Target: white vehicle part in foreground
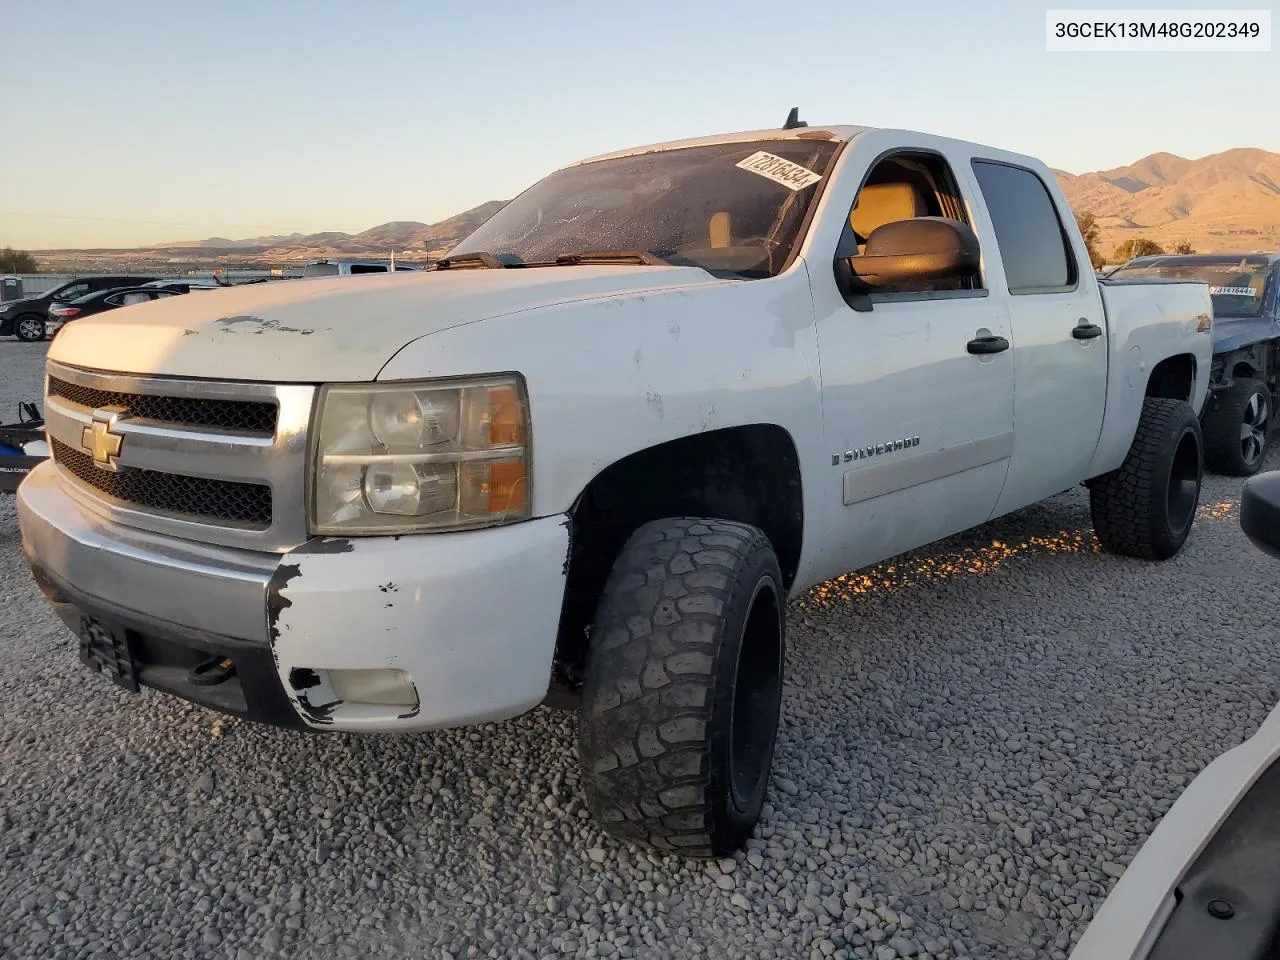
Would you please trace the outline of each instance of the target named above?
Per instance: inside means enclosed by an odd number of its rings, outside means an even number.
[[[1145,960],[1175,904],[1174,892],[1189,869],[1258,778],[1280,758],[1280,706],[1275,707],[1252,738],[1215,759],[1192,781],[1154,830],[1109,895],[1071,955],[1071,960]]]

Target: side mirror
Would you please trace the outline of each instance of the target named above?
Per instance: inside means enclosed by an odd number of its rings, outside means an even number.
[[[873,231],[867,240],[863,254],[847,259],[854,283],[871,289],[902,283],[965,279],[977,275],[980,261],[980,249],[976,235],[968,226],[954,219],[935,217],[918,217],[884,224]]]
[[[1257,548],[1273,557],[1280,558],[1280,471],[1272,471],[1254,476],[1244,483],[1241,498],[1240,527]]]

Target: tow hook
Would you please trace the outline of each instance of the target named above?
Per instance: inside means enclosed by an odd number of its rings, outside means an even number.
[[[233,661],[227,657],[216,657],[205,661],[191,668],[188,673],[188,679],[193,685],[202,686],[213,686],[223,682],[235,674],[235,667]]]

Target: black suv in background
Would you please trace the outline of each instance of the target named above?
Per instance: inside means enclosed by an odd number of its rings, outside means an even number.
[[[46,337],[50,306],[56,303],[64,303],[96,292],[124,287],[135,287],[159,279],[152,276],[113,276],[84,277],[69,281],[39,295],[5,303],[0,305],[0,336],[15,336],[23,342],[33,342],[42,340]]]

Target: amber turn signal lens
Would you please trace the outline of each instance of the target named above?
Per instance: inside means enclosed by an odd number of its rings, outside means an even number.
[[[521,429],[523,420],[518,393],[513,387],[497,387],[489,389],[490,411],[490,444],[495,445],[521,444]]]
[[[490,514],[518,513],[524,509],[526,485],[525,466],[522,461],[503,461],[491,463],[488,482],[488,502]]]

